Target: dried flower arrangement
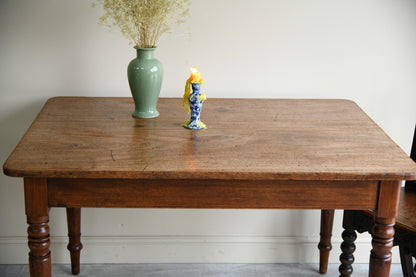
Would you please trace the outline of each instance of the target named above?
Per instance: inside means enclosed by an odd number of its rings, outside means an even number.
[[[155,48],[159,39],[164,33],[168,33],[172,26],[183,23],[189,12],[189,8],[190,4],[189,0],[95,0],[102,5],[106,13],[99,19],[100,23],[109,27],[117,27],[125,37],[135,44],[136,48]]]

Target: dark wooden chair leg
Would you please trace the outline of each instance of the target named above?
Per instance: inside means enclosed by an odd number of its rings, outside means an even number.
[[[81,235],[80,231],[81,209],[79,208],[66,208],[67,215],[68,233],[69,238],[69,242],[67,248],[70,252],[71,260],[71,270],[73,275],[78,275],[80,271],[80,253],[82,246],[80,239]]]
[[[412,256],[408,249],[400,245],[399,244],[400,257],[401,261],[401,265],[404,277],[415,277],[413,265]]]
[[[340,277],[348,277],[352,275],[353,269],[352,265],[354,261],[354,257],[353,254],[356,248],[354,242],[357,237],[357,235],[353,227],[354,215],[355,211],[351,211],[345,210],[343,220],[343,228],[345,229],[342,234],[343,241],[341,244],[341,250],[342,252],[340,256],[341,265],[339,266]]]
[[[331,241],[333,224],[334,216],[334,210],[321,210],[321,222],[320,237],[320,241],[318,245],[320,252],[320,257],[319,272],[324,275],[327,271],[328,263],[329,259],[329,255],[332,248]]]

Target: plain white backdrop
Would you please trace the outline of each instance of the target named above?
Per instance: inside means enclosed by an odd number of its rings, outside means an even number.
[[[185,82],[189,75],[189,67],[198,66],[206,83],[205,92],[208,98],[221,97],[266,98],[342,98],[356,101],[386,132],[405,152],[409,154],[416,114],[416,0],[407,0],[193,0],[190,17],[186,23],[161,39],[155,56],[164,63],[165,73],[161,97],[182,97]],[[89,0],[0,0],[0,163],[4,162],[47,99],[56,96],[130,96],[126,74],[127,63],[135,56],[135,50],[117,31],[112,32],[97,23],[102,11],[99,7],[92,8]],[[318,262],[319,211],[195,210],[84,209],[82,221],[83,244],[82,262]],[[0,174],[0,263],[27,263],[26,228],[22,180]],[[64,209],[51,209],[51,223],[53,262],[70,262],[66,250],[66,222]],[[334,226],[334,249],[331,255],[331,262],[338,262],[342,212],[337,210]],[[357,262],[367,262],[370,245],[368,236],[358,236]],[[398,262],[398,254],[394,252],[394,261]]]

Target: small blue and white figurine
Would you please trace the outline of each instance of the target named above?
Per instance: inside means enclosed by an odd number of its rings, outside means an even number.
[[[201,109],[203,102],[207,99],[204,93],[200,93],[201,86],[204,82],[199,71],[194,66],[191,70],[191,77],[186,81],[185,91],[183,99],[183,107],[188,109],[188,113],[191,113],[191,118],[183,123],[182,126],[186,128],[191,129],[197,130],[206,128],[206,125],[200,121],[200,115]],[[192,87],[192,93],[190,92]]]

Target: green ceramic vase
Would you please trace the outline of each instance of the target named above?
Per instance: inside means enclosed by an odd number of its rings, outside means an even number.
[[[156,48],[136,48],[137,53],[137,57],[130,62],[127,69],[129,85],[135,105],[135,110],[132,115],[139,118],[151,118],[156,117],[160,114],[157,110],[157,103],[159,96],[163,79],[163,64],[153,56]]]

